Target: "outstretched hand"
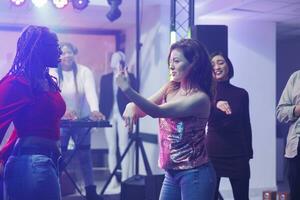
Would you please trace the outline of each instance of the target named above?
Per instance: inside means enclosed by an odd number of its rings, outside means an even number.
[[[122,70],[118,73],[116,78],[116,82],[119,88],[123,91],[125,91],[130,88],[130,82],[128,73],[127,68],[123,70]]]

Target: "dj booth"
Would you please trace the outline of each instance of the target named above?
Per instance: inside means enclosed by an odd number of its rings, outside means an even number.
[[[61,120],[60,128],[88,128],[90,129],[94,127],[102,128],[107,127],[112,127],[112,126],[109,121],[103,120],[97,121],[93,121],[86,118],[82,119],[74,120]]]
[[[71,120],[61,120],[60,127],[63,128],[69,128],[73,129],[80,128],[86,128],[85,134],[78,140],[77,144],[75,144],[75,149],[73,149],[70,155],[67,160],[64,158],[61,165],[61,171],[62,171],[60,180],[61,182],[62,196],[69,195],[67,194],[72,194],[75,192],[75,188],[78,192],[78,193],[82,195],[82,194],[74,179],[73,179],[71,174],[66,170],[67,165],[71,162],[72,159],[75,155],[77,151],[76,145],[79,145],[83,142],[85,138],[89,133],[92,128],[101,128],[112,127],[112,126],[109,121],[104,120],[96,121],[91,120],[88,118],[83,118],[85,119]]]

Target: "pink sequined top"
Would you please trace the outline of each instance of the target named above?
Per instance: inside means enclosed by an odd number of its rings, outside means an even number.
[[[178,118],[174,119],[170,118],[159,118],[159,127],[160,131],[159,138],[160,151],[159,156],[159,166],[164,169],[172,169],[174,170],[189,169],[197,167],[208,162],[208,158],[205,143],[205,128],[208,118],[202,118],[191,116],[193,117]]]

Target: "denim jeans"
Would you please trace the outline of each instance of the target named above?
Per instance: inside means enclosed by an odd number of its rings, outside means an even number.
[[[162,186],[159,200],[213,200],[216,183],[216,175],[214,170],[211,164],[208,163],[193,169],[183,170],[167,170],[165,174],[165,178]]]
[[[18,156],[10,156],[5,166],[4,173],[4,180],[6,191],[6,195],[8,200],[60,200],[61,198],[59,181],[58,176],[58,172],[56,166],[51,159],[46,156],[42,155],[20,155]]]

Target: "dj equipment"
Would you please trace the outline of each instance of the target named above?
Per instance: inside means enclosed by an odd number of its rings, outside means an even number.
[[[163,173],[162,175],[146,175],[148,176],[137,175],[130,178],[121,183],[121,200],[137,199],[140,200],[158,200],[164,177]]]
[[[79,128],[86,128],[86,132],[85,133],[82,137],[78,139],[78,141],[75,145],[75,147],[73,151],[71,153],[67,160],[62,159],[60,163],[60,171],[65,173],[65,174],[69,179],[75,188],[82,197],[83,195],[81,191],[74,180],[73,179],[69,172],[66,169],[67,166],[75,155],[77,151],[77,149],[76,147],[81,145],[85,138],[88,134],[92,128],[97,127],[97,128],[112,127],[112,126],[109,122],[104,120],[96,121],[91,120],[88,118],[82,118],[84,119],[72,120],[61,120],[60,128],[70,128],[74,129]]]
[[[60,128],[90,128],[97,127],[101,128],[106,127],[112,127],[109,121],[104,120],[98,121],[94,121],[87,119],[81,119],[77,120],[61,120]]]

